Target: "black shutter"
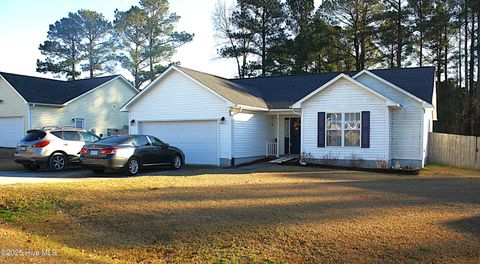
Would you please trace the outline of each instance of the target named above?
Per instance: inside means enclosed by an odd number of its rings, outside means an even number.
[[[325,147],[325,112],[318,112],[318,116],[317,121],[318,125],[317,126],[317,147]]]
[[[362,111],[361,124],[361,148],[370,148],[370,111]]]

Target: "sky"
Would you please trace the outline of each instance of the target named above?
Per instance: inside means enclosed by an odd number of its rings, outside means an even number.
[[[113,21],[115,8],[125,12],[133,5],[137,5],[139,0],[0,0],[0,71],[42,77],[53,77],[51,76],[36,72],[36,60],[44,58],[38,49],[39,44],[43,43],[46,39],[49,25],[66,16],[70,12],[75,12],[81,9],[91,9],[103,14],[108,20]],[[215,39],[212,24],[212,13],[217,0],[170,0],[170,11],[182,16],[176,28],[177,31],[185,31],[195,34],[194,40],[178,49],[172,61],[179,61],[185,67],[229,78],[235,76],[236,71],[234,60],[219,59],[216,52],[219,47]],[[130,80],[131,76],[125,71],[119,71],[126,76]],[[227,4],[235,0],[226,0]],[[316,0],[317,5],[321,2]]]

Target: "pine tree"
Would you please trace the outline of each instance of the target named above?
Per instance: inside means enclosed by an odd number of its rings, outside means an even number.
[[[37,72],[47,73],[48,71],[58,75],[64,74],[69,78],[75,80],[75,78],[81,74],[77,67],[81,60],[82,56],[80,48],[83,35],[79,15],[75,13],[69,13],[67,17],[63,18],[49,26],[47,40],[39,46],[42,55],[46,56],[45,61],[37,60]]]
[[[82,30],[82,38],[83,40],[80,45],[80,50],[84,53],[83,57],[88,61],[82,65],[82,70],[90,72],[89,73],[90,78],[94,77],[96,71],[103,72],[112,72],[113,70],[112,65],[108,65],[108,63],[113,61],[115,57],[114,53],[115,49],[115,43],[113,39],[113,25],[105,19],[103,15],[91,10],[79,10],[78,13]]]

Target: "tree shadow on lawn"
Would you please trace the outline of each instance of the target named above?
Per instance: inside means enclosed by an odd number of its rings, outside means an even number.
[[[476,215],[478,216],[475,216],[464,218],[457,220],[451,221],[444,223],[449,227],[455,229],[462,232],[468,233],[475,236],[476,237],[480,238],[480,215]]]
[[[33,228],[32,232],[55,239],[71,247],[108,249],[153,246],[160,244],[181,243],[187,244],[194,240],[200,240],[224,234],[239,234],[249,236],[281,226],[292,225],[316,225],[321,228],[321,223],[336,221],[354,222],[377,217],[413,206],[425,208],[460,202],[478,204],[480,199],[477,194],[480,189],[478,183],[466,180],[448,181],[419,181],[406,179],[391,181],[355,181],[261,184],[210,186],[197,187],[135,188],[122,191],[93,189],[84,194],[72,190],[66,200],[81,205],[60,217],[52,216],[48,223],[41,223],[46,228]],[[463,188],[463,192],[457,193],[449,188],[459,189]]]

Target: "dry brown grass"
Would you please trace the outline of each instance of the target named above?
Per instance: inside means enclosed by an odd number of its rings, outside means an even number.
[[[0,248],[21,249],[53,249],[59,254],[55,257],[0,257],[0,262],[57,262],[122,263],[137,262],[154,263],[163,262],[246,263],[379,262],[383,263],[452,262],[478,263],[480,259],[480,177],[477,172],[434,166],[422,172],[420,176],[391,175],[374,173],[289,167],[276,167],[263,171],[207,169],[190,169],[177,172],[166,171],[154,172],[155,176],[69,183],[0,186]]]

